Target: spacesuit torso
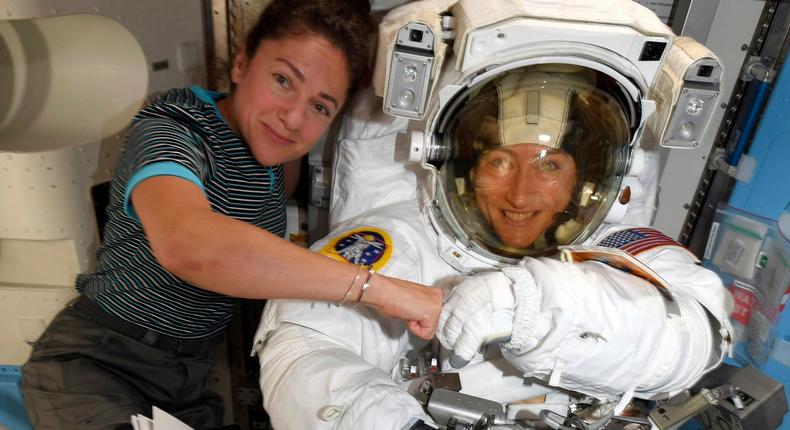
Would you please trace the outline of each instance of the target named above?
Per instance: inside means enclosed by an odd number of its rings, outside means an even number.
[[[402,372],[402,360],[410,352],[424,350],[428,343],[410,334],[401,320],[384,318],[363,306],[345,305],[297,300],[271,300],[266,307],[253,347],[260,359],[264,405],[276,429],[331,428],[405,428],[417,418],[431,421],[413,395],[415,382]],[[580,385],[616,375],[644,375],[665,334],[666,308],[660,294],[631,275],[599,263],[586,262],[588,275],[580,278],[575,272],[545,267],[532,274],[543,291],[541,302],[535,305],[535,320],[545,317],[544,324],[566,324],[541,332],[541,345],[530,350],[526,357],[509,355],[508,360],[542,364],[526,373],[503,358],[476,362],[461,369],[452,369],[444,359],[439,362],[442,371],[459,372],[463,393],[503,403],[548,395],[542,403],[530,406],[532,419],[544,408],[563,414],[570,401],[568,391],[559,390],[564,384],[577,391]],[[331,233],[310,248],[317,252],[374,267],[377,273],[443,288],[455,283],[462,273],[447,263],[437,251],[438,238],[413,187],[420,179],[401,167],[399,185],[390,196],[362,186],[355,195],[357,206],[336,204],[335,218],[352,217],[335,225]],[[706,350],[705,368],[717,364],[722,354],[718,324],[709,324],[702,310],[691,297],[696,296],[718,318],[727,315],[729,303],[717,277],[696,264],[694,257],[682,248],[664,243],[641,257],[673,287],[673,292],[689,299],[682,306],[695,308],[697,329],[707,333],[697,339],[704,347],[674,351],[680,357]],[[368,104],[362,101],[347,123],[338,156],[339,177],[370,184],[359,176],[376,175],[374,166],[391,156],[395,143],[391,132],[403,123],[368,111]],[[635,292],[642,306],[628,307],[632,296],[613,297],[610,303],[593,304],[586,293],[602,282]],[[568,357],[597,340],[568,335],[604,325],[612,327],[611,333],[604,333],[606,351],[600,356],[589,350],[587,356]],[[634,204],[623,220],[637,225],[652,212],[649,203]],[[629,224],[603,225],[586,243],[595,244],[613,232],[627,230]],[[570,361],[577,369],[552,378],[553,366],[560,361]],[[635,386],[618,391],[607,388],[591,392],[616,401],[617,394]],[[642,183],[648,190],[656,177],[646,168]],[[568,286],[552,296],[549,289],[561,283]],[[348,150],[364,146],[375,151]],[[585,374],[575,381],[572,372]],[[704,368],[691,372],[701,376]],[[650,317],[642,314],[652,308]],[[657,373],[671,370],[655,368]]]
[[[557,2],[507,2],[508,10],[526,17],[492,27],[496,13],[477,15],[480,3],[461,1],[453,9],[458,25],[454,49],[465,56],[453,70],[449,61],[432,104],[418,97],[428,88],[419,73],[439,69],[445,50],[433,42],[451,30],[439,14],[455,1],[415,2],[392,12],[382,25],[379,56],[392,55],[386,71],[377,66],[377,77],[388,75],[383,110],[402,116],[394,119],[381,112],[381,99],[370,93],[352,102],[352,110],[339,132],[334,160],[330,234],[310,248],[331,258],[371,267],[378,273],[449,290],[460,278],[507,285],[509,318],[506,337],[461,369],[451,369],[447,354],[430,347],[442,360],[423,363],[428,372],[450,371],[459,373],[461,393],[509,405],[495,423],[542,422],[541,410],[563,416],[579,397],[590,396],[619,415],[632,397],[663,398],[687,388],[718,363],[729,347],[728,315],[731,302],[719,279],[679,244],[648,227],[655,205],[658,147],[637,143],[642,138],[675,140],[672,104],[684,80],[658,67],[662,55],[647,57],[632,45],[667,46],[672,34],[640,12],[627,18],[633,2],[614,0],[595,5],[567,0],[570,12],[561,18]],[[418,421],[441,421],[418,399],[423,369],[412,371],[407,360],[428,344],[410,335],[402,321],[385,318],[362,306],[294,300],[269,301],[252,348],[261,363],[260,386],[274,429],[403,429]],[[641,69],[607,51],[580,44],[553,41],[551,20],[580,20],[594,15],[608,25],[591,27],[613,38],[622,23],[645,32],[624,45],[606,47],[632,57]],[[599,261],[560,262],[558,249],[565,245],[587,250],[600,245],[632,255],[637,268]],[[553,190],[524,199],[500,193],[536,183]],[[422,128],[427,132],[411,134],[411,146],[402,152],[397,134]],[[470,290],[462,283],[450,293],[453,306]],[[658,104],[644,96],[655,77]],[[671,61],[689,68],[688,48]],[[622,15],[607,13],[621,6],[629,10]],[[499,54],[516,65],[494,61]],[[550,21],[533,19],[544,12]],[[592,64],[597,55],[606,66]],[[524,33],[532,25],[541,31]],[[519,36],[528,34],[522,47]]]

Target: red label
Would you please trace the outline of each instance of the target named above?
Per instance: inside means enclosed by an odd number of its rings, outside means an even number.
[[[729,290],[734,299],[734,309],[730,317],[746,325],[749,323],[750,314],[752,310],[758,302],[757,296],[751,291],[732,285],[730,285]]]

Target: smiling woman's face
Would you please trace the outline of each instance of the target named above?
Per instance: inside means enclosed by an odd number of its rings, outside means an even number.
[[[572,157],[563,151],[538,144],[526,143],[500,147],[487,152],[480,157],[474,168],[472,177],[477,205],[485,218],[492,226],[496,234],[505,245],[517,248],[526,248],[532,245],[554,222],[557,215],[565,210],[570,203],[576,179],[576,166]]]
[[[232,128],[244,138],[257,161],[264,165],[275,165],[298,159],[308,152],[326,130],[345,102],[351,78],[349,63],[343,52],[324,37],[308,33],[275,39],[263,39],[251,59],[244,53],[239,54],[234,63],[231,76],[236,86],[232,96],[220,102],[221,112]]]

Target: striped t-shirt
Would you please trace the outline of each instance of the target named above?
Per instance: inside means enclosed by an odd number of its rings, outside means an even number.
[[[224,96],[195,87],[188,89],[174,89],[156,98],[136,115],[127,132],[125,146],[112,180],[103,242],[98,252],[96,272],[78,276],[76,287],[105,311],[143,327],[180,338],[200,338],[213,336],[223,330],[232,319],[235,299],[196,287],[166,271],[155,259],[142,227],[131,206],[130,195],[135,185],[147,178],[159,175],[178,176],[194,183],[202,189],[214,211],[260,227],[281,236],[285,233],[284,177],[281,166],[265,167],[257,162],[246,144],[224,121],[215,102]]]

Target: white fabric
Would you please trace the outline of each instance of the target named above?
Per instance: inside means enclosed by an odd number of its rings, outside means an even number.
[[[387,68],[391,55],[391,51],[398,29],[407,23],[413,21],[423,22],[431,27],[437,37],[441,37],[441,13],[450,9],[457,22],[453,52],[464,52],[463,45],[469,32],[516,17],[563,21],[592,22],[630,27],[645,35],[663,36],[672,35],[671,30],[657,18],[652,11],[632,0],[601,0],[582,2],[578,0],[506,0],[498,2],[497,7],[493,7],[487,2],[476,0],[424,0],[405,4],[395,9],[386,16],[379,28],[379,41],[374,72],[373,85],[378,95],[383,97],[387,75]],[[438,42],[434,48],[436,59],[434,63],[434,71],[439,71],[445,55],[446,44]],[[460,68],[463,57],[458,55],[456,67]]]
[[[539,300],[539,314],[529,321],[515,320],[511,343],[505,347],[504,356],[527,375],[548,379],[552,384],[600,398],[612,400],[624,392],[637,390],[642,398],[690,387],[700,377],[710,361],[712,334],[706,314],[693,297],[680,293],[674,295],[681,311],[679,317],[669,317],[663,299],[648,282],[596,262],[573,264],[546,258],[524,260],[522,264],[525,276],[531,275],[541,290],[540,296],[528,300]],[[716,282],[710,286],[723,290],[720,283]]]
[[[444,347],[453,351],[468,362],[474,357],[481,346],[500,338],[509,338],[512,332],[514,313],[516,302],[513,282],[500,270],[476,275],[468,278],[453,288],[444,304],[439,323],[437,337]]]
[[[521,373],[564,387],[609,399],[630,388],[643,396],[690,386],[711,363],[718,363],[719,356],[711,351],[713,333],[701,307],[692,299],[697,294],[715,316],[728,314],[726,293],[717,278],[681,252],[660,252],[644,260],[672,285],[681,309],[681,319],[670,322],[660,296],[645,281],[594,261],[573,265],[546,258],[526,260],[520,274],[532,277],[540,292],[518,300],[512,341],[502,353],[519,371],[506,366],[473,365],[461,370],[464,392],[480,394],[500,393],[497,400],[505,402],[531,397],[536,391],[537,380],[524,384]],[[276,429],[367,428],[398,429],[414,417],[423,417],[422,408],[398,382],[399,359],[409,350],[420,349],[425,343],[409,335],[402,321],[383,318],[367,308],[296,300],[270,300],[262,318],[254,349],[260,358],[264,404]],[[358,226],[374,226],[391,234],[394,253],[380,273],[432,285],[441,285],[459,275],[435,253],[436,239],[414,199],[378,208],[340,225],[328,238],[313,245],[318,250],[331,238]],[[520,309],[538,309],[523,315]]]
[[[264,406],[270,415],[273,426],[279,430],[337,428],[360,429],[400,429],[412,415],[422,417],[422,409],[415,399],[391,380],[405,351],[422,348],[426,342],[410,337],[401,320],[382,318],[366,307],[355,307],[350,304],[339,307],[329,303],[292,300],[270,300],[267,305],[256,338],[254,349],[259,355],[261,366],[260,382],[264,397]],[[335,235],[357,226],[374,226],[387,231],[392,239],[393,253],[388,263],[379,273],[426,284],[441,284],[444,279],[454,275],[431,249],[434,245],[426,234],[417,203],[412,200],[401,205],[390,205],[369,212],[351,222],[342,224],[324,240],[317,242],[311,249],[320,249]],[[334,420],[327,420],[322,412],[328,408],[343,412]]]
[[[728,334],[727,317],[732,305],[717,276],[697,265],[693,256],[679,248],[663,248],[637,256],[669,283],[681,310],[681,317],[669,318],[662,298],[643,280],[596,262],[569,264],[546,258],[525,260],[521,269],[509,269],[506,277],[492,273],[486,281],[505,282],[504,287],[492,284],[492,291],[512,289],[512,299],[491,297],[492,308],[512,309],[514,316],[511,338],[498,359],[475,362],[460,370],[463,392],[501,402],[510,402],[550,393],[545,409],[565,410],[557,399],[568,398],[557,387],[580,391],[608,399],[628,391],[644,398],[690,386],[703,372],[719,362],[728,345],[721,340]],[[260,383],[266,408],[276,429],[399,429],[416,418],[427,418],[417,401],[407,392],[409,381],[399,381],[399,361],[408,351],[421,349],[426,343],[409,335],[402,321],[383,318],[367,308],[296,300],[269,300],[253,345],[261,364]],[[381,114],[381,100],[371,90],[355,103],[356,107],[345,121],[335,155],[330,222],[333,232],[311,248],[317,250],[352,228],[367,226],[384,230],[392,237],[392,257],[379,273],[439,287],[462,275],[444,261],[437,236],[423,212],[418,197],[418,184],[430,181],[418,164],[404,162],[403,149],[396,146],[397,133],[406,131],[408,122]],[[641,192],[633,192],[620,225],[602,225],[586,243],[591,244],[627,225],[649,225],[653,217],[659,157],[656,148],[645,147],[643,166],[629,177]],[[723,326],[712,329],[700,302]],[[560,1],[530,1],[550,11]],[[454,2],[435,1],[436,11]]]
[[[333,226],[374,208],[392,203],[415,198],[418,180],[426,174],[417,164],[405,162],[409,148],[397,148],[396,141],[398,133],[406,130],[409,120],[383,114],[381,107],[381,100],[370,91],[361,93],[353,103],[353,109],[345,119],[339,131],[339,138],[334,148],[333,159],[331,201],[329,219],[329,225]]]
[[[547,147],[560,148],[563,134],[568,124],[569,107],[572,94],[589,91],[593,84],[586,73],[574,73],[573,68],[558,68],[558,73],[552,74],[537,72],[522,75],[512,74],[505,76],[497,86],[499,102],[499,140],[503,146],[528,142],[538,142]],[[534,102],[535,112],[528,112],[527,106]]]
[[[492,7],[489,3],[477,0],[461,0],[451,9],[457,22],[456,35],[453,49],[455,53],[465,52],[464,45],[470,32],[482,27],[493,25],[511,18],[520,17],[544,20],[573,21],[587,23],[597,23],[630,27],[645,35],[662,36],[672,35],[671,30],[651,11],[633,0],[602,0],[590,1],[568,0],[508,0],[498,1],[496,7]],[[460,69],[464,57],[459,55],[456,59],[456,68]]]

